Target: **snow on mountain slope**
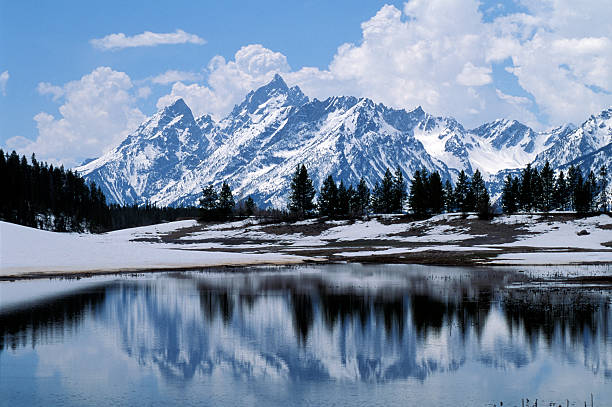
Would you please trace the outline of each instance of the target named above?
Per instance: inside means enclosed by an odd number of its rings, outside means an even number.
[[[537,133],[525,125],[514,120],[498,120],[485,124],[471,131],[479,141],[473,144],[469,157],[476,167],[488,174],[494,174],[505,169],[522,167],[535,159],[536,155],[544,149],[546,142],[550,137],[550,133]]]
[[[573,131],[567,132],[558,136],[557,142],[537,156],[535,163],[538,167],[543,165],[548,160],[554,168],[578,159],[582,156],[590,154],[612,143],[612,106],[597,115],[593,115],[588,119],[578,128]]]
[[[468,131],[453,118],[435,117],[418,108],[411,111],[392,109],[367,99],[344,96],[312,101],[297,87],[290,88],[278,74],[271,82],[247,94],[243,102],[218,123],[206,114],[196,119],[181,98],[151,117],[117,147],[103,156],[75,169],[87,179],[101,186],[109,201],[125,204],[150,202],[162,205],[196,204],[203,186],[228,182],[239,200],[250,195],[261,205],[285,206],[291,177],[297,165],[305,163],[317,189],[328,174],[332,174],[336,180],[355,185],[362,175],[371,187],[382,178],[386,168],[395,170],[399,165],[408,180],[414,171],[423,167],[439,171],[444,179],[454,179],[462,169],[470,176],[477,169],[490,178],[490,185],[498,185],[502,174],[532,162],[543,164],[543,159],[549,159],[556,167],[602,148],[612,139],[611,108],[589,119],[579,129],[569,124],[541,134],[514,120],[497,120]]]
[[[294,92],[277,82],[278,90],[271,98],[254,109],[239,106],[234,112],[220,123],[221,132],[231,129],[225,144],[216,150],[193,171],[184,175],[176,184],[170,185],[151,199],[162,204],[170,204],[194,202],[200,194],[202,185],[210,183],[218,185],[222,180],[228,180],[237,196],[251,195],[260,203],[284,208],[291,177],[297,165],[305,163],[310,170],[315,186],[319,187],[325,177],[330,174],[347,184],[357,184],[362,174],[371,186],[381,179],[386,169],[401,166],[405,174],[412,174],[417,168],[426,167],[429,171],[438,170],[446,177],[450,175],[445,165],[432,159],[411,133],[411,116],[405,112],[398,118],[391,109],[375,104],[370,100],[351,97],[334,97],[323,101],[315,100],[299,106],[286,104],[294,98]]]
[[[215,145],[215,127],[210,118],[200,120],[202,128],[196,122],[189,108],[181,98],[171,105],[163,109],[146,121],[117,147],[99,158],[75,169],[87,180],[94,182],[100,186],[109,201],[122,204],[141,203],[147,200],[170,182],[196,167]],[[209,129],[209,133],[204,133],[202,129]]]

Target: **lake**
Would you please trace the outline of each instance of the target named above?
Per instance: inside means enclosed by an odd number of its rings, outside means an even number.
[[[263,267],[195,272],[172,272],[104,276],[76,279],[47,279],[0,283],[0,405],[169,405],[358,405],[479,406],[511,406],[556,405],[590,406],[592,394],[595,406],[612,406],[612,291],[609,284],[596,279],[578,284],[572,278],[585,274],[612,275],[609,267],[515,269],[345,264],[290,267]]]

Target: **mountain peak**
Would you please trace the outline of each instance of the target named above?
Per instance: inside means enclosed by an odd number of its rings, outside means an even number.
[[[287,90],[288,88],[287,84],[281,76],[280,74],[276,73],[271,81],[266,85],[263,87],[270,89],[278,89]]]
[[[190,109],[182,98],[178,98],[173,102],[169,105],[164,108],[164,111],[183,112]]]
[[[250,113],[254,113],[262,104],[273,98],[284,97],[284,101],[282,103],[285,105],[301,105],[307,102],[308,98],[302,93],[301,89],[297,86],[290,88],[288,86],[281,76],[277,72],[271,81],[257,89],[248,93],[244,101],[240,105],[236,105],[231,115],[236,115],[245,110]]]

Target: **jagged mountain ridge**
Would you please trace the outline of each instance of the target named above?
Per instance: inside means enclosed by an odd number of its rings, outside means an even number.
[[[381,178],[387,167],[393,169],[399,166],[408,177],[418,168],[424,167],[431,171],[438,170],[444,179],[454,179],[462,169],[471,175],[478,168],[496,184],[495,174],[508,169],[518,168],[544,157],[559,166],[566,163],[565,157],[576,159],[564,146],[587,145],[589,154],[606,144],[600,126],[603,122],[610,134],[610,109],[590,118],[594,124],[579,127],[565,126],[546,132],[538,133],[516,121],[498,120],[467,131],[456,119],[432,116],[419,107],[411,111],[392,109],[368,99],[345,96],[321,100],[308,98],[297,86],[290,88],[278,74],[271,82],[252,92],[224,118],[217,122],[207,115],[195,118],[182,98],[161,110],[146,121],[117,147],[101,157],[76,169],[88,180],[100,185],[110,201],[125,204],[150,202],[162,205],[196,204],[203,186],[211,183],[218,186],[224,181],[229,182],[237,198],[252,196],[262,206],[285,207],[291,176],[299,163],[306,163],[317,189],[328,174],[348,184],[356,184],[362,175],[371,187]],[[601,131],[593,132],[593,125]]]

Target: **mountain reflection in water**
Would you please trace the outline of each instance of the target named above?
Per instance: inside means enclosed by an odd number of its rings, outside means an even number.
[[[408,379],[422,381],[444,372],[456,374],[468,363],[476,363],[489,368],[511,371],[528,366],[541,354],[548,355],[558,363],[583,365],[584,372],[612,383],[612,335],[610,291],[605,289],[582,289],[570,286],[531,286],[523,274],[506,271],[405,266],[365,266],[344,265],[306,268],[261,268],[250,271],[170,273],[110,279],[96,288],[49,299],[17,309],[0,311],[0,356],[7,350],[61,343],[68,337],[81,335],[80,326],[89,320],[102,332],[141,367],[153,368],[169,383],[185,382],[215,374],[254,379],[261,378],[289,381],[339,381],[379,383]]]

